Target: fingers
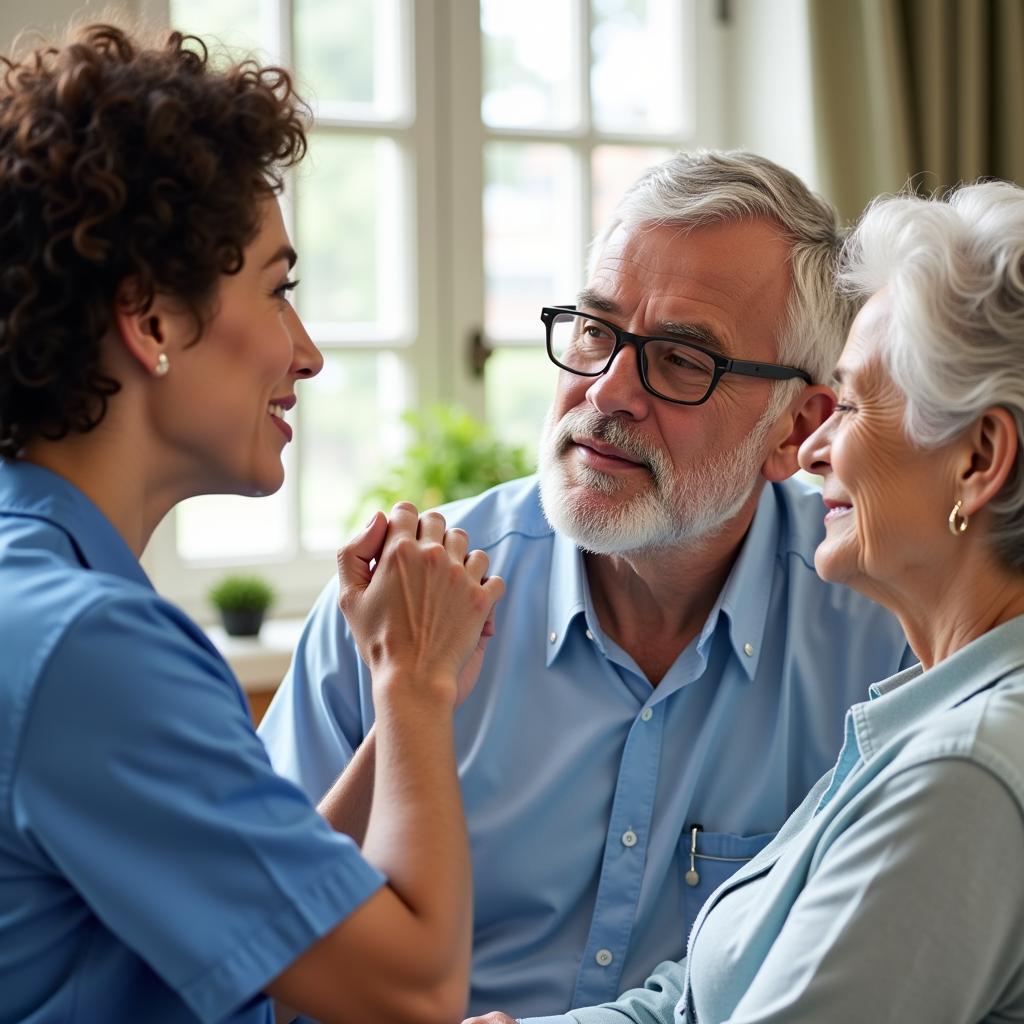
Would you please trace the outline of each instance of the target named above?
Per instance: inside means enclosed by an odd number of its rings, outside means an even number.
[[[446,529],[446,521],[440,513],[433,511],[428,511],[419,517],[417,534],[418,540],[440,544],[444,542]]]
[[[491,609],[484,623],[481,633],[481,639],[489,638],[495,634],[495,616],[496,606],[492,604]]]
[[[414,539],[417,537],[420,518],[416,506],[409,502],[401,501],[393,506],[387,521],[387,537],[384,544],[385,549],[391,547],[398,541],[404,538]]]
[[[458,528],[453,528],[446,531],[444,535],[444,546],[452,561],[461,565],[466,561],[469,542],[466,532]]]
[[[493,1011],[485,1015],[469,1018],[463,1021],[463,1024],[519,1024],[518,1020],[514,1019],[503,1013],[498,1011]]]
[[[364,589],[371,577],[370,566],[371,562],[379,557],[388,529],[388,520],[378,510],[361,532],[337,552],[337,562],[341,591],[345,591],[353,588]]]

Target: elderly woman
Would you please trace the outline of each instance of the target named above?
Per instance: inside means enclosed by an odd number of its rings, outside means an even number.
[[[380,513],[339,556],[343,607],[373,673],[377,724],[367,766],[376,769],[371,801],[364,801],[366,762],[339,783],[325,804],[329,825],[294,786],[274,775],[232,673],[198,627],[155,593],[137,561],[154,527],[178,501],[202,493],[266,494],[280,487],[296,384],[320,371],[321,359],[287,300],[294,253],[276,201],[282,171],[304,153],[304,114],[285,72],[248,63],[214,69],[200,43],[177,35],[148,47],[110,26],[91,26],[68,45],[4,62],[0,87],[0,1017],[7,1022],[270,1022],[273,996],[323,1021],[451,1021],[465,1005],[470,943],[470,866],[452,750],[452,709],[478,669],[481,636],[503,584],[483,578],[488,561],[439,518],[397,505],[389,523]]]
[[[839,398],[832,416],[800,449],[802,467],[823,477],[826,536],[815,554],[818,573],[873,597],[896,613],[922,663],[870,688],[870,699],[848,711],[844,745],[835,768],[819,782],[770,845],[713,894],[695,923],[684,964],[661,964],[643,990],[626,993],[617,1003],[543,1021],[732,1024],[1024,1021],[1024,356],[1024,189],[991,182],[959,189],[946,200],[883,198],[872,204],[848,245],[844,282],[863,302],[838,367]]]

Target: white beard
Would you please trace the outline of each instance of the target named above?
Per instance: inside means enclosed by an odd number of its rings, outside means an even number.
[[[665,453],[631,430],[621,419],[582,409],[572,410],[557,421],[549,410],[539,450],[540,495],[544,514],[550,525],[589,553],[610,555],[699,544],[715,535],[739,512],[757,486],[765,454],[762,447],[778,413],[770,407],[736,451],[712,454],[683,472],[673,465]],[[651,485],[614,506],[588,500],[587,490],[608,497],[627,485],[620,478],[577,463],[570,451],[573,436],[596,438],[616,447],[649,468]]]

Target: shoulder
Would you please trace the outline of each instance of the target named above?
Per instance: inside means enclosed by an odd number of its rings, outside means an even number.
[[[782,627],[793,640],[795,651],[841,684],[836,694],[843,704],[861,700],[869,683],[888,677],[904,666],[916,662],[897,618],[889,610],[848,586],[822,580],[815,569],[814,553],[824,537],[824,511],[820,491],[804,481],[792,479],[772,486],[770,509],[775,518],[777,537],[773,607]]]
[[[230,670],[199,627],[180,610],[144,585],[110,574],[58,563],[39,567],[30,584],[18,587],[15,606],[0,626],[0,645],[19,654],[12,680],[15,689],[31,689],[40,685],[63,690],[91,690],[91,699],[99,699],[122,681],[130,692],[147,689],[139,682],[167,674],[179,679],[197,673],[224,681],[232,679]]]
[[[435,509],[444,515],[449,528],[461,528],[468,534],[470,547],[482,549],[490,558],[489,572],[507,578],[518,567],[533,569],[538,565],[536,559],[548,559],[554,532],[544,517],[540,502],[538,481],[535,475],[500,484],[476,496],[447,503]],[[338,574],[332,574],[321,591],[307,621],[300,646],[304,646],[314,631],[326,631],[328,647],[331,651],[336,646],[334,636],[340,616],[337,610],[339,587]]]
[[[901,628],[891,612],[847,586],[823,580],[817,573],[814,563],[815,552],[825,535],[823,506],[820,489],[801,479],[791,478],[783,482],[771,485],[778,525],[778,557],[783,564],[795,599],[805,604],[812,600],[818,616],[838,615],[842,618],[860,619],[873,628],[883,626],[886,637],[898,642],[901,649],[907,647]]]
[[[504,542],[521,543],[549,539],[554,532],[545,518],[540,503],[538,478],[530,476],[498,485],[479,495],[443,505],[438,510],[445,516],[449,526],[461,528],[469,534],[471,545],[487,551]]]
[[[949,759],[970,761],[991,773],[1009,790],[1024,814],[1024,748],[1020,742],[1024,732],[1024,669],[1020,669],[990,688],[983,690],[964,702],[927,720],[909,741],[901,756],[903,762],[929,762]]]
[[[33,526],[15,532],[12,544],[6,546],[0,556],[0,591],[5,597],[4,613],[0,618],[0,648],[12,655],[9,665],[15,668],[5,674],[4,699],[33,684],[54,651],[76,630],[84,637],[84,630],[78,625],[85,616],[99,617],[109,601],[116,600],[126,582],[104,574],[90,571],[78,564],[65,536],[54,530],[39,530]],[[11,531],[5,531],[4,540],[11,540]]]
[[[805,568],[814,573],[814,552],[824,537],[824,512],[820,489],[808,482],[794,477],[781,482],[769,485],[774,499],[779,525],[779,550],[782,555],[794,557],[802,562]]]
[[[133,736],[156,750],[158,738],[174,732],[169,723],[194,715],[194,721],[224,722],[244,719],[244,699],[231,672],[196,625],[181,612],[146,587],[115,576],[65,565],[38,573],[33,586],[21,588],[13,615],[0,617],[0,646],[13,655],[4,668],[0,701],[0,774],[9,781],[24,776],[25,766],[53,757],[66,766],[70,749],[80,751],[86,737],[96,755]]]

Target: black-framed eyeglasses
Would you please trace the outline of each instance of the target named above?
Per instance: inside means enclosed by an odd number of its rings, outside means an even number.
[[[547,351],[550,358],[560,368],[584,377],[598,377],[606,372],[620,351],[629,344],[636,348],[642,384],[647,391],[666,401],[687,405],[699,405],[707,401],[722,377],[730,373],[772,380],[801,379],[811,385],[812,377],[802,369],[778,364],[732,359],[724,356],[697,343],[677,338],[644,337],[632,334],[598,317],[579,311],[572,305],[541,308],[541,318],[546,328]]]

